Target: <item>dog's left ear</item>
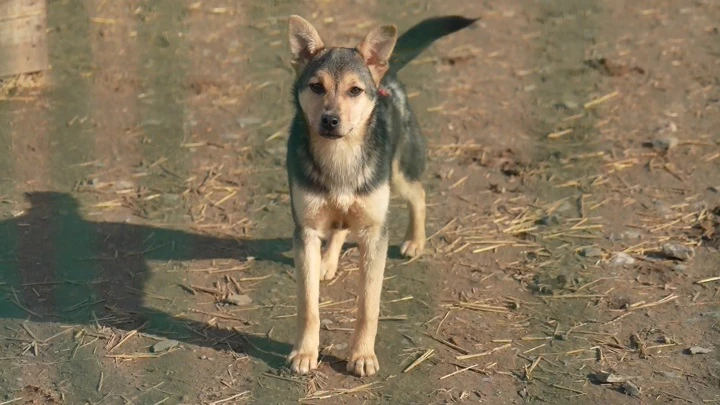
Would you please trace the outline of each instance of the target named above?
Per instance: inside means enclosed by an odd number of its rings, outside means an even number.
[[[365,38],[357,47],[357,49],[363,57],[367,66],[369,67],[376,85],[378,85],[389,68],[388,62],[397,41],[397,27],[394,25],[385,25],[377,28],[370,32]]]

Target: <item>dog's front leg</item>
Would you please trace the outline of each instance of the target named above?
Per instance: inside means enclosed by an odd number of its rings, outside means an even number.
[[[291,368],[295,373],[305,374],[312,370],[317,369],[318,363],[319,333],[320,326],[319,311],[319,292],[321,257],[321,242],[318,232],[308,228],[296,227],[293,240],[294,245],[298,306],[297,321],[297,333],[294,347],[288,359],[292,364]]]
[[[368,376],[376,374],[379,369],[379,363],[374,350],[375,340],[377,331],[381,293],[388,246],[388,237],[386,228],[384,224],[370,227],[359,232],[358,243],[360,253],[361,285],[356,322],[347,369],[358,376]]]

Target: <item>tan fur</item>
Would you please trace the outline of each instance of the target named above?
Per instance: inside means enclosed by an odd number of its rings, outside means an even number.
[[[321,267],[321,280],[329,281],[334,278],[337,270],[340,254],[345,240],[349,230],[345,229],[334,229],[327,239],[327,244],[322,254]]]
[[[317,367],[320,322],[319,315],[319,286],[321,257],[320,252],[321,242],[319,233],[311,228],[303,228],[305,244],[295,244],[294,249],[295,253],[296,281],[302,294],[298,294],[298,309],[295,345],[288,358],[292,363],[293,371],[304,374]]]
[[[399,169],[399,161],[394,159],[392,167],[392,191],[398,195],[406,202],[410,215],[410,220],[405,236],[405,240],[401,246],[401,255],[409,257],[414,257],[420,255],[424,248],[426,238],[425,229],[426,213],[425,192],[421,183],[417,181],[408,181]]]
[[[315,194],[295,185],[290,189],[293,196],[293,207],[297,215],[298,224],[311,240],[303,246],[295,246],[297,277],[300,290],[304,292],[299,296],[298,331],[295,347],[289,358],[294,372],[306,373],[317,367],[317,343],[319,339],[318,285],[321,278],[330,279],[334,275],[342,244],[348,231],[357,239],[361,256],[361,291],[358,304],[358,312],[348,365],[348,369],[361,376],[375,374],[380,368],[374,352],[374,344],[377,327],[379,306],[387,249],[387,238],[381,231],[386,219],[390,197],[390,184],[377,189],[368,195],[358,196],[352,193],[332,192],[328,195]],[[319,242],[321,238],[330,238],[323,258]],[[336,230],[339,224],[349,230]]]
[[[385,227],[391,187],[387,182],[365,196],[356,194],[359,185],[366,183],[374,174],[370,165],[363,165],[363,143],[373,104],[364,91],[355,97],[350,96],[350,89],[357,87],[362,88],[362,81],[351,73],[346,74],[336,82],[327,72],[320,70],[308,83],[322,85],[323,91],[319,94],[309,88],[299,91],[299,102],[308,124],[311,154],[325,183],[339,185],[325,193],[314,193],[293,183],[290,190],[296,225],[301,233],[295,240],[296,277],[298,285],[298,329],[294,348],[289,357],[292,371],[303,374],[317,368],[319,336],[319,281],[332,279],[335,275],[342,246],[348,233],[356,238],[360,253],[361,290],[358,299],[358,309],[347,368],[358,376],[375,375],[380,368],[374,349],[379,314],[380,300],[388,243]],[[419,183],[406,181],[395,165],[392,186],[408,203],[411,211],[411,222],[402,251],[414,256],[421,252],[425,241],[425,194]],[[395,45],[397,30],[395,26],[384,26],[370,32],[357,48],[363,56],[377,85],[388,68],[387,62]],[[299,17],[290,17],[290,45],[293,56],[293,65],[299,73],[309,59],[323,51],[324,46],[312,25]],[[335,114],[341,119],[337,131],[339,139],[328,139],[318,135],[322,115],[328,113]],[[327,239],[326,249],[321,253],[321,239]]]

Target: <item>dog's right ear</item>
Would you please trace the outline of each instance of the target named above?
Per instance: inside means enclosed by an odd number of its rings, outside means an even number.
[[[315,28],[307,21],[301,17],[296,15],[290,15],[288,27],[289,35],[289,44],[292,57],[291,64],[298,75],[308,62],[320,51],[324,48],[324,44]]]

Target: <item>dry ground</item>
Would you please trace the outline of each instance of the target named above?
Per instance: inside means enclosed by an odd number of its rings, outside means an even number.
[[[0,211],[0,404],[82,404],[382,403],[395,404],[482,403],[614,404],[621,403],[720,404],[720,228],[720,4],[712,0],[547,0],[487,2],[445,1],[164,1],[49,0],[49,34],[52,69],[44,74],[2,79],[0,98]],[[289,238],[291,227],[284,165],[286,129],[292,112],[285,21],[292,12],[314,21],[329,43],[354,44],[375,24],[394,22],[403,30],[426,17],[453,13],[482,19],[472,27],[439,41],[401,73],[431,147],[428,183],[428,254],[416,261],[399,260],[397,250],[407,217],[397,201],[378,343],[381,372],[376,378],[359,379],[345,373],[343,358],[353,316],[358,253],[349,244],[337,278],[321,289],[323,364],[309,377],[291,376],[282,365],[293,335],[295,295]],[[226,305],[227,294],[240,294],[241,305]],[[688,354],[687,349],[698,346],[708,353]],[[614,373],[603,383],[602,372]]]

